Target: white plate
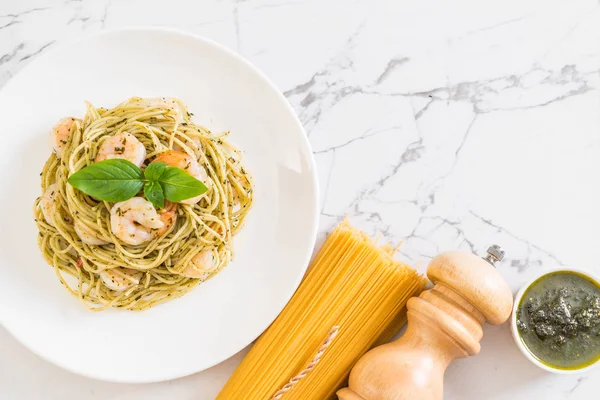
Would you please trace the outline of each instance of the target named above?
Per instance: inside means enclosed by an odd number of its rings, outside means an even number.
[[[42,56],[26,67],[0,91],[0,107],[2,118],[0,157],[1,194],[0,203],[0,323],[25,345],[42,357],[73,372],[103,380],[129,382],[152,382],[180,377],[206,369],[228,358],[249,344],[273,321],[296,289],[305,271],[314,243],[317,224],[317,180],[310,147],[300,124],[284,97],[262,74],[242,58],[215,43],[183,33],[161,29],[132,29],[103,33],[54,50]],[[194,114],[195,121],[215,131],[231,130],[231,141],[244,151],[245,163],[255,179],[255,202],[244,228],[235,239],[235,260],[218,275],[181,298],[140,313],[116,310],[95,313],[88,311],[64,289],[38,250],[32,212],[33,201],[40,193],[39,173],[51,150],[48,140],[49,129],[58,119],[68,115],[83,116],[85,99],[98,106],[112,106],[132,96],[173,96],[182,99]]]

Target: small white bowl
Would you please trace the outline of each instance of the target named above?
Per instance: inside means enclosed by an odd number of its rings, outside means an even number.
[[[588,366],[576,369],[562,369],[554,368],[543,363],[536,358],[524,343],[519,334],[516,322],[518,321],[516,316],[518,307],[525,292],[533,283],[542,277],[557,272],[573,272],[584,276],[600,285],[600,279],[596,276],[588,272],[572,268],[559,268],[541,274],[532,279],[522,286],[515,296],[512,314],[510,318],[510,326],[513,339],[520,351],[527,359],[540,368],[553,373],[569,375],[570,374],[579,374],[590,370],[600,365],[600,359]]]

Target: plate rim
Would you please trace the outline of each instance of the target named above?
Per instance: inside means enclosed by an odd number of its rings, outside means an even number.
[[[0,325],[18,342],[30,351],[42,359],[65,370],[80,376],[107,382],[122,383],[147,383],[162,382],[185,377],[205,371],[224,362],[237,354],[256,340],[273,322],[283,310],[297,290],[307,270],[314,251],[319,227],[319,202],[320,198],[318,176],[314,155],[305,130],[295,111],[282,92],[262,71],[243,56],[228,47],[213,40],[191,32],[171,27],[136,25],[136,26],[108,29],[85,34],[75,39],[63,39],[46,52],[38,56],[14,73],[11,77],[0,89],[0,98],[4,96],[7,87],[11,86],[17,77],[31,69],[31,65],[48,58],[64,49],[99,37],[131,32],[138,32],[172,34],[193,39],[226,54],[244,65],[269,87],[285,106],[292,117],[294,123],[302,134],[301,142],[307,156],[312,190],[311,205],[315,211],[312,217],[312,226],[309,239],[310,246],[305,255],[303,262],[304,266],[298,273],[287,295],[280,300],[279,310],[272,318],[268,318],[266,324],[256,332],[249,334],[251,341],[241,346],[235,346],[233,353],[227,356],[217,358],[208,364],[192,370],[173,374],[167,374],[145,378],[141,377],[134,379],[122,379],[112,376],[76,370],[59,359],[45,354],[37,346],[22,339],[6,323],[4,318],[0,314]]]

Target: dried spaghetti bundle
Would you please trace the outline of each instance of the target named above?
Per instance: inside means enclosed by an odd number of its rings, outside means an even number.
[[[314,260],[304,280],[284,310],[259,339],[217,397],[218,400],[268,400],[293,377],[305,368],[313,359],[333,326],[339,326],[338,334],[321,357],[316,367],[282,396],[281,400],[318,400],[334,398],[335,391],[344,383],[355,361],[373,346],[389,340],[406,323],[406,303],[410,297],[418,295],[423,289],[427,280],[410,267],[392,258],[395,251],[388,246],[379,247],[366,234],[343,221],[329,236]]]

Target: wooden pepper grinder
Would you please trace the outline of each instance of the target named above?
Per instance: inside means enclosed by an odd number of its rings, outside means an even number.
[[[512,307],[512,291],[495,268],[495,263],[503,258],[504,252],[499,246],[493,245],[488,250],[488,254],[484,259],[466,252],[446,252],[435,257],[428,265],[427,277],[435,284],[433,288],[408,301],[408,326],[405,334],[396,341],[372,349],[359,360],[350,373],[349,386],[336,392],[340,400],[437,400],[443,398],[443,376],[448,365],[455,359],[478,354],[480,350],[479,342],[482,337],[482,324],[486,321],[492,324],[500,324],[508,320]]]

